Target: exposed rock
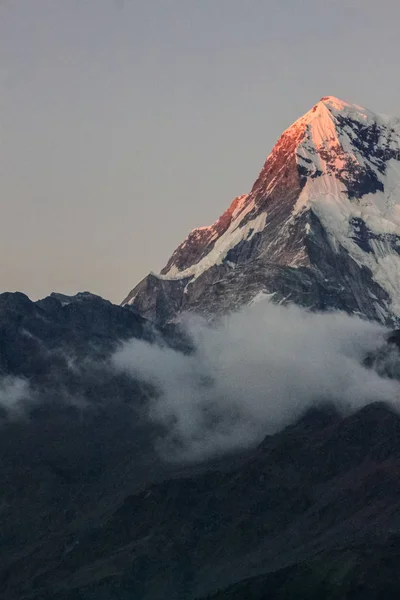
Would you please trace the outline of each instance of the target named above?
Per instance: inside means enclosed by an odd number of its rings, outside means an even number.
[[[268,294],[275,302],[292,302],[319,310],[341,309],[389,324],[398,323],[400,316],[400,176],[395,166],[400,159],[400,120],[382,117],[362,108],[327,96],[283,133],[266,162],[250,193],[236,199],[218,221],[211,226],[194,230],[176,250],[159,276],[151,274],[135,287],[123,303],[136,307],[141,313],[161,323],[176,318],[183,310],[200,312],[210,318],[248,303],[260,293]]]

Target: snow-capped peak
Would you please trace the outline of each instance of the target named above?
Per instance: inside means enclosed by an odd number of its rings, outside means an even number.
[[[341,100],[333,96],[326,96],[321,98],[319,102],[310,109],[304,116],[299,118],[294,124],[301,122],[309,123],[313,121],[317,118],[322,118],[327,116],[326,110],[334,117],[335,117],[339,114],[344,117],[350,117],[359,121],[364,124],[387,119],[382,115],[378,115],[359,105]]]
[[[319,103],[321,103],[325,104],[328,108],[332,108],[336,110],[342,111],[344,109],[348,107],[353,107],[362,108],[357,105],[351,104],[338,98],[334,96],[325,96],[320,99]]]
[[[302,189],[308,181],[318,180],[320,193],[324,197],[340,197],[344,193],[351,197],[359,197],[384,189],[380,176],[385,170],[385,153],[396,152],[399,148],[399,138],[384,119],[360,106],[342,101],[332,96],[326,96],[284,132],[269,156],[250,194],[238,197],[218,221],[211,226],[194,229],[175,252],[162,272],[162,276],[169,278],[197,277],[212,266],[228,260],[230,251],[243,241],[250,241],[252,237],[269,226],[268,213],[281,213],[282,218],[281,226],[289,222],[290,215],[296,215],[308,205],[308,193]],[[301,246],[291,249],[290,256],[285,250],[285,260],[289,265],[298,266],[309,263]],[[271,259],[280,261],[281,247],[268,245],[268,251],[272,251]],[[292,204],[288,201],[293,193],[296,197],[296,203]]]
[[[400,119],[378,115],[358,105],[343,101],[333,96],[325,96],[306,113],[284,131],[266,161],[250,193],[236,198],[228,209],[213,225],[193,230],[171,257],[159,278],[167,281],[186,280],[182,283],[187,295],[196,280],[211,269],[220,268],[227,272],[257,261],[282,267],[315,269],[321,257],[316,256],[311,246],[316,237],[316,228],[324,234],[334,252],[339,254],[343,252],[362,269],[367,269],[378,287],[382,297],[375,314],[391,313],[400,318]]]
[[[368,115],[375,116],[375,115],[363,107],[359,105],[347,102],[333,96],[326,96],[321,98],[317,105],[324,105],[328,110],[334,114],[338,113],[350,115],[359,114],[362,119],[367,119]]]

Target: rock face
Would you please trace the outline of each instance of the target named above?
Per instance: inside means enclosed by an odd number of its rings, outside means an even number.
[[[227,211],[212,226],[195,229],[175,251],[160,275],[150,274],[132,290],[123,303],[136,307],[140,313],[159,322],[174,320],[181,311],[195,311],[211,317],[253,301],[260,294],[269,294],[275,302],[292,302],[318,310],[339,309],[391,324],[400,319],[400,119],[381,116],[363,108],[327,96],[283,133],[266,162],[250,193],[235,199]]]
[[[184,349],[185,344],[173,326],[159,329],[131,309],[127,310],[93,294],[86,292],[71,296],[54,293],[48,297],[36,302],[31,301],[25,294],[17,293],[0,293],[0,377],[12,376],[25,378],[33,385],[56,384],[68,387],[71,380],[76,379],[76,370],[84,365],[85,361],[100,364],[107,359],[120,343],[132,338],[142,339],[151,342],[162,337],[165,343]],[[75,363],[77,368],[73,367],[71,360]]]

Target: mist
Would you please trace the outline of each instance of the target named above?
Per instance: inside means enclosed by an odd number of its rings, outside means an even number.
[[[25,379],[17,377],[7,376],[0,379],[0,409],[7,418],[10,419],[20,418],[26,415],[26,405],[31,398],[31,394],[28,382]]]
[[[155,393],[149,401],[148,418],[154,423],[162,426],[165,433],[157,442],[159,452],[168,460],[196,460],[254,445],[266,435],[276,432],[299,417],[308,408],[325,402],[334,403],[341,411],[351,411],[374,401],[385,401],[395,405],[399,400],[400,383],[381,377],[376,371],[363,367],[364,358],[384,344],[388,330],[378,324],[340,313],[312,313],[294,306],[284,307],[263,301],[226,317],[212,327],[199,318],[185,315],[183,323],[196,348],[194,353],[186,355],[172,349],[137,340],[125,343],[112,358],[113,367],[154,386]]]

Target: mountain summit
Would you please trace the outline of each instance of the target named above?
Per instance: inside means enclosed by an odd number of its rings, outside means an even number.
[[[214,225],[194,229],[175,251],[160,275],[150,274],[132,290],[123,303],[133,305],[143,314],[158,321],[173,320],[180,311],[189,310],[211,316],[231,310],[255,300],[261,294],[267,294],[276,302],[292,302],[318,310],[341,309],[387,323],[397,322],[400,315],[400,119],[376,114],[362,107],[327,95],[283,133],[267,159],[250,193],[236,198]]]

